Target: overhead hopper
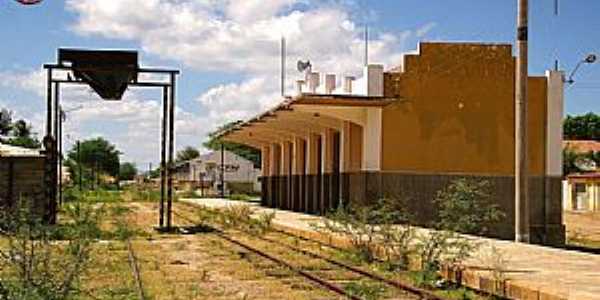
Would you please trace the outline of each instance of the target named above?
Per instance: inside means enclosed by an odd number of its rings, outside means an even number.
[[[106,100],[120,100],[128,86],[129,83],[137,82],[138,71],[139,67],[138,62],[138,53],[134,51],[110,50],[58,49],[58,59],[60,64],[70,63],[75,78],[86,83],[102,98]]]

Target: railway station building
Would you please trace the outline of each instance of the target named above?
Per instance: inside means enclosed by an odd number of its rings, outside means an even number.
[[[309,71],[297,84],[294,96],[284,97],[279,105],[219,134],[222,139],[250,146],[262,150],[262,205],[315,214],[323,213],[343,203],[365,203],[383,197],[403,200],[420,225],[426,225],[437,213],[432,201],[436,194],[454,180],[463,177],[487,180],[491,185],[491,197],[506,214],[506,218],[488,234],[493,238],[514,239],[515,91],[515,63],[510,44],[498,44],[426,42],[420,44],[416,52],[405,54],[397,67],[386,70],[380,65],[365,65],[361,78],[343,77]],[[529,77],[527,113],[530,226],[533,242],[559,245],[564,242],[561,199],[562,153],[563,75],[561,71],[548,71],[543,75]]]

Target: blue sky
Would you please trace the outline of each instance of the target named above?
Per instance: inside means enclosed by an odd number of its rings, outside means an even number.
[[[360,68],[362,27],[365,22],[369,24],[372,42],[371,59],[392,66],[403,51],[415,49],[419,40],[477,41],[513,43],[516,14],[516,1],[448,0],[326,1],[296,0],[195,1],[191,0],[45,0],[41,5],[24,7],[11,0],[1,0],[0,6],[0,69],[0,104],[14,111],[16,115],[28,118],[40,130],[44,114],[43,75],[40,71],[41,64],[54,61],[57,47],[120,48],[139,49],[143,65],[176,67],[182,70],[178,91],[178,146],[199,146],[208,132],[225,121],[248,117],[277,101],[278,36],[285,35],[288,39],[289,61],[307,57],[324,69],[345,73],[357,72]],[[70,140],[97,135],[105,136],[125,152],[123,159],[143,164],[158,159],[158,91],[129,91],[123,105],[105,104],[83,89],[64,91],[66,108],[84,105],[83,109],[72,112],[66,125]],[[600,53],[600,0],[561,1],[559,16],[554,16],[553,0],[530,0],[530,73],[541,74],[559,59],[561,68],[570,71],[576,63],[588,53]],[[582,67],[576,77],[576,83],[566,90],[566,111],[571,114],[600,110],[600,63]],[[290,66],[289,76],[298,76]]]

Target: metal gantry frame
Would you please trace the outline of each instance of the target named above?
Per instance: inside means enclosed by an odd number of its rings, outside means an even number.
[[[46,220],[52,224],[56,222],[57,202],[62,204],[62,178],[57,176],[62,174],[62,115],[60,107],[60,87],[64,84],[71,84],[88,85],[86,81],[69,78],[65,79],[56,79],[52,77],[55,70],[69,71],[74,72],[75,68],[62,64],[43,64],[44,68],[47,72],[47,101],[46,134],[43,140],[46,151],[45,186],[46,186],[45,195],[48,202]],[[137,81],[129,82],[127,86],[144,87],[157,87],[162,88],[163,98],[163,106],[161,125],[161,160],[160,164],[161,172],[161,178],[160,182],[161,194],[159,206],[159,218],[158,223],[159,229],[171,230],[172,226],[173,171],[174,161],[175,103],[176,75],[180,74],[179,70],[155,68],[137,68],[136,73],[161,74],[169,74],[169,82],[149,81]],[[106,68],[86,68],[86,70],[99,71],[106,71]]]

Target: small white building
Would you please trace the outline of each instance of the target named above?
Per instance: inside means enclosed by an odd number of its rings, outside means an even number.
[[[179,184],[187,184],[193,187],[209,187],[217,191],[219,190],[221,169],[221,151],[213,151],[202,155],[200,157],[177,164],[176,169],[175,178]],[[258,179],[261,174],[261,170],[255,167],[253,162],[229,151],[223,151],[224,171],[224,180],[227,193],[245,193],[260,192],[260,184]]]

